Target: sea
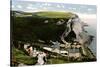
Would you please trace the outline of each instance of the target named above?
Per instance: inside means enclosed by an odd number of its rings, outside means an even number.
[[[97,55],[97,23],[96,18],[85,18],[83,19],[82,19],[84,23],[87,23],[88,25],[89,26],[85,27],[85,29],[89,34],[90,35],[94,36],[93,40],[89,46],[89,47],[96,57]]]

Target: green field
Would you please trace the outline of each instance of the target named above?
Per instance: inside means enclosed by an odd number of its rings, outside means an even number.
[[[66,18],[66,19],[70,18],[73,14],[74,13],[68,12],[61,12],[57,11],[59,12],[55,11],[46,11],[36,12],[30,13],[19,11],[12,11],[11,10],[12,14],[17,13],[19,13],[25,16],[32,15],[34,17],[35,16],[47,18]],[[20,14],[20,16],[21,16],[21,15]]]
[[[69,12],[51,12],[47,11],[49,12],[37,12],[36,15],[41,17],[54,18],[66,18],[66,19],[70,18],[73,14]]]

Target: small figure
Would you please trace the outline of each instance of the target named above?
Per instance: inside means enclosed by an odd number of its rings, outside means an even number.
[[[33,47],[32,46],[28,46],[27,51],[30,56],[33,56]]]
[[[34,48],[33,53],[33,57],[36,57],[38,53],[36,49],[37,48]]]
[[[46,55],[44,52],[40,52],[37,57],[38,57],[37,64],[37,65],[41,65],[45,64],[45,62],[43,58],[47,56]]]

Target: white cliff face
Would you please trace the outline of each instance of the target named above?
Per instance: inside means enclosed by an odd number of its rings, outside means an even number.
[[[82,37],[79,36],[81,32],[85,31],[84,30],[84,26],[83,23],[80,18],[76,15],[72,17],[72,19],[71,17],[67,23],[66,21],[66,29],[62,35],[62,37],[61,38],[64,43],[65,43],[65,42],[64,38],[68,36],[68,34],[72,31],[75,33],[76,37],[76,41],[80,41],[78,40]]]

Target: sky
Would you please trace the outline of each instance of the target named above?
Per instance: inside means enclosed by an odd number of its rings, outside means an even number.
[[[11,6],[12,10],[17,10],[21,11],[30,12],[43,11],[68,11],[80,13],[91,14],[96,14],[96,6],[94,5],[87,5],[75,4],[71,4],[61,3],[57,3],[43,2],[29,1],[24,1],[12,0],[11,4],[13,4]]]
[[[45,2],[33,1],[27,1],[23,0],[25,1],[21,0],[12,0],[11,3],[11,10],[22,11],[27,12],[31,12],[46,11],[59,11],[66,12],[70,12],[74,13],[78,15],[82,18],[96,18],[97,9],[96,5],[90,5],[76,4],[62,3],[49,2]]]

